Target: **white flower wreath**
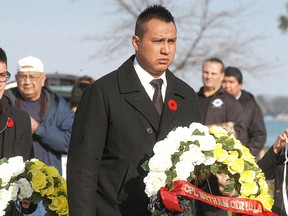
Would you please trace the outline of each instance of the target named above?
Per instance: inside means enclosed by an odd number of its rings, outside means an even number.
[[[248,148],[243,145],[237,140],[233,134],[229,133],[223,128],[216,126],[209,128],[199,123],[193,123],[188,127],[178,127],[169,133],[165,139],[156,143],[153,149],[154,155],[150,160],[145,162],[142,166],[144,170],[148,171],[148,175],[143,179],[146,186],[145,191],[148,197],[156,195],[161,187],[166,187],[170,190],[173,186],[173,181],[182,180],[190,182],[195,178],[195,169],[200,170],[201,174],[206,175],[215,174],[220,171],[223,172],[229,176],[225,190],[227,193],[235,189],[236,195],[241,198],[247,198],[257,200],[261,202],[266,210],[270,211],[274,202],[269,193],[269,189],[262,171],[256,163],[255,158],[250,152]]]

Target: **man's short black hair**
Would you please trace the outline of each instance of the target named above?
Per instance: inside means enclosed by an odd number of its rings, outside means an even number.
[[[6,65],[7,68],[7,57],[5,52],[1,47],[0,50],[0,62],[4,62]]]
[[[171,12],[161,5],[153,5],[146,8],[146,9],[141,12],[137,19],[135,29],[135,35],[139,37],[142,37],[145,32],[146,29],[145,28],[146,23],[148,22],[152,19],[157,19],[166,23],[170,23],[171,21],[176,27],[173,15],[172,16]]]
[[[235,77],[239,84],[242,84],[243,83],[243,79],[242,74],[240,70],[238,68],[229,66],[230,67],[226,67],[225,70],[225,76],[231,76]]]
[[[204,65],[206,62],[212,62],[221,64],[222,66],[221,72],[224,73],[225,66],[222,60],[216,57],[212,57],[212,58],[207,59],[203,62],[202,66],[202,70]]]

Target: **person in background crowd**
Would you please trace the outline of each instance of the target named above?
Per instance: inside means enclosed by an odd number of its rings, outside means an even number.
[[[262,169],[265,174],[267,180],[274,180],[274,204],[272,208],[273,212],[280,216],[287,216],[288,209],[285,210],[283,198],[283,192],[282,190],[283,182],[286,178],[286,186],[288,186],[288,182],[287,181],[288,177],[284,175],[284,167],[285,169],[284,163],[286,159],[285,156],[287,153],[285,150],[285,148],[288,143],[288,128],[283,133],[278,136],[274,144],[258,162],[259,167]],[[286,187],[287,195],[288,193],[287,189]],[[285,207],[288,208],[288,206]]]
[[[29,115],[25,112],[12,105],[11,101],[8,97],[4,95],[5,86],[10,77],[10,74],[7,69],[7,57],[5,51],[0,47],[0,159],[4,158],[8,158],[18,156],[22,156],[24,160],[30,160],[34,155],[32,141],[31,125]],[[11,216],[20,214],[16,209],[13,202],[11,205],[11,211],[6,213],[6,216]],[[30,213],[29,209],[22,208],[22,211],[26,213]]]
[[[90,84],[94,82],[94,79],[92,77],[86,76],[80,76],[75,82],[72,89],[71,93],[70,106],[73,112],[76,112],[77,108],[81,98],[83,92],[86,87]]]
[[[243,111],[241,106],[239,102],[222,88],[222,82],[224,78],[224,63],[220,59],[216,58],[211,58],[204,61],[202,67],[202,75],[203,87],[201,87],[198,93],[200,108],[203,119],[203,123],[209,126],[216,125],[221,126],[226,129],[230,132],[234,133],[239,140],[244,144],[247,143],[247,134],[245,128],[244,123],[242,119]]]
[[[86,88],[83,94],[75,116],[68,156],[67,173],[67,180],[70,216],[88,215],[104,216],[108,215],[119,216],[146,216],[152,214],[147,211],[148,198],[144,191],[145,187],[143,180],[147,173],[141,167],[142,163],[153,155],[153,147],[156,142],[165,138],[170,131],[178,126],[188,126],[193,122],[200,122],[201,119],[197,95],[190,86],[175,76],[168,68],[173,61],[176,49],[177,32],[173,16],[167,9],[159,5],[153,5],[145,9],[138,17],[132,42],[136,54],[132,56],[116,70],[97,80]],[[158,82],[159,86],[153,87]]]
[[[17,82],[17,87],[7,90],[6,93],[14,104],[21,109],[27,112],[30,116],[32,135],[33,133],[33,144],[35,156],[38,159],[42,161],[47,165],[56,167],[60,174],[62,174],[61,159],[61,154],[67,154],[70,140],[72,126],[74,118],[74,114],[71,110],[68,103],[61,97],[48,90],[44,85],[46,77],[42,61],[34,56],[29,56],[23,58],[18,61],[17,73],[15,77]],[[34,215],[45,215],[43,205],[38,205],[38,208]]]
[[[259,153],[265,145],[266,141],[266,129],[262,112],[253,95],[250,93],[242,89],[243,85],[243,79],[241,71],[235,67],[225,67],[225,76],[222,84],[225,90],[236,98],[240,103],[245,114],[244,117],[245,128],[247,129],[248,138],[248,142],[246,145],[254,156],[257,157]]]
[[[211,58],[204,61],[202,67],[202,75],[203,87],[201,87],[198,93],[200,108],[204,124],[208,126],[218,125],[226,129],[230,132],[234,133],[239,140],[245,145],[248,142],[247,133],[244,125],[243,118],[242,108],[239,102],[231,95],[222,88],[222,82],[224,78],[224,63],[220,59],[216,58]],[[227,215],[226,211],[207,204],[203,202],[197,202],[197,210],[201,215],[206,216],[210,216],[214,215],[223,216]],[[209,181],[212,187],[208,190],[209,187],[206,187],[208,193],[221,196],[222,194],[219,189],[218,181],[215,176],[209,177]],[[205,188],[205,186],[200,186]]]

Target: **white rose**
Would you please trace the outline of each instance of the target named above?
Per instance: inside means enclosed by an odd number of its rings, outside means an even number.
[[[170,155],[160,154],[156,154],[150,159],[148,164],[149,168],[150,171],[159,172],[165,172],[165,171],[170,169],[172,166],[171,156]]]
[[[192,132],[188,127],[177,127],[175,130],[170,132],[167,136],[167,138],[173,142],[176,142],[180,144],[181,141],[187,142],[187,141],[191,140]]]
[[[204,164],[207,165],[211,165],[215,163],[216,162],[216,158],[208,156],[205,156],[205,159]]]
[[[165,139],[160,141],[155,144],[153,150],[154,154],[165,154],[170,155],[174,154],[178,150],[180,143],[178,143],[175,141],[174,140],[172,141],[166,138]]]
[[[160,188],[165,186],[166,182],[166,178],[167,178],[166,174],[163,172],[149,172],[147,176],[144,178],[144,182],[146,185],[145,192],[147,195],[149,197],[153,195],[156,195]]]
[[[178,162],[175,166],[175,170],[177,175],[173,180],[173,181],[180,180],[187,180],[187,179],[190,175],[191,172],[194,171],[194,167],[195,168],[193,164],[191,162],[190,164],[184,161],[182,161]]]
[[[192,132],[196,130],[196,129],[198,130],[202,133],[209,134],[209,128],[207,126],[200,124],[202,123],[192,122],[194,123],[190,124],[189,128]]]
[[[203,151],[212,151],[214,148],[216,144],[216,142],[213,136],[209,134],[207,134],[204,136],[196,135],[191,137],[192,142],[193,141],[197,141],[196,140],[198,141],[200,145],[200,149]]]
[[[20,191],[20,192],[18,196],[21,202],[24,198],[30,198],[32,196],[33,190],[28,180],[24,178],[22,178],[17,181]]]
[[[7,190],[5,189],[1,189],[0,192],[0,214],[1,216],[6,214],[1,214],[1,210],[2,212],[5,208],[6,209],[8,201],[6,200],[5,199],[4,194],[4,190]]]
[[[19,188],[17,184],[18,183],[11,183],[8,189],[11,195],[11,200],[16,201],[17,200],[17,196]]]
[[[9,167],[10,165],[13,170],[13,172],[12,176],[14,177],[18,176],[18,175],[23,173],[25,170],[25,164],[23,160],[23,157],[21,156],[17,156],[15,157],[9,158],[8,161]]]
[[[202,152],[198,146],[192,144],[188,147],[190,148],[188,151],[184,152],[182,156],[181,155],[180,160],[183,159],[181,160],[189,161],[189,163],[192,163],[196,165],[200,165],[200,164],[204,163],[205,159],[205,155]]]
[[[13,173],[13,169],[9,165],[8,163],[4,163],[0,165],[0,177],[2,180],[2,185],[0,186],[6,186],[9,182],[11,179]]]
[[[8,203],[11,199],[12,201],[11,197],[11,193],[10,191],[5,189],[1,189],[0,192],[0,209],[5,210],[8,205]]]

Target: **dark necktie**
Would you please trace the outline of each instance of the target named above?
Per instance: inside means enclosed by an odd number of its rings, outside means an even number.
[[[153,97],[153,100],[152,100],[159,114],[160,115],[161,115],[163,107],[163,101],[161,91],[161,89],[163,81],[162,79],[153,79],[150,83],[155,89]]]

